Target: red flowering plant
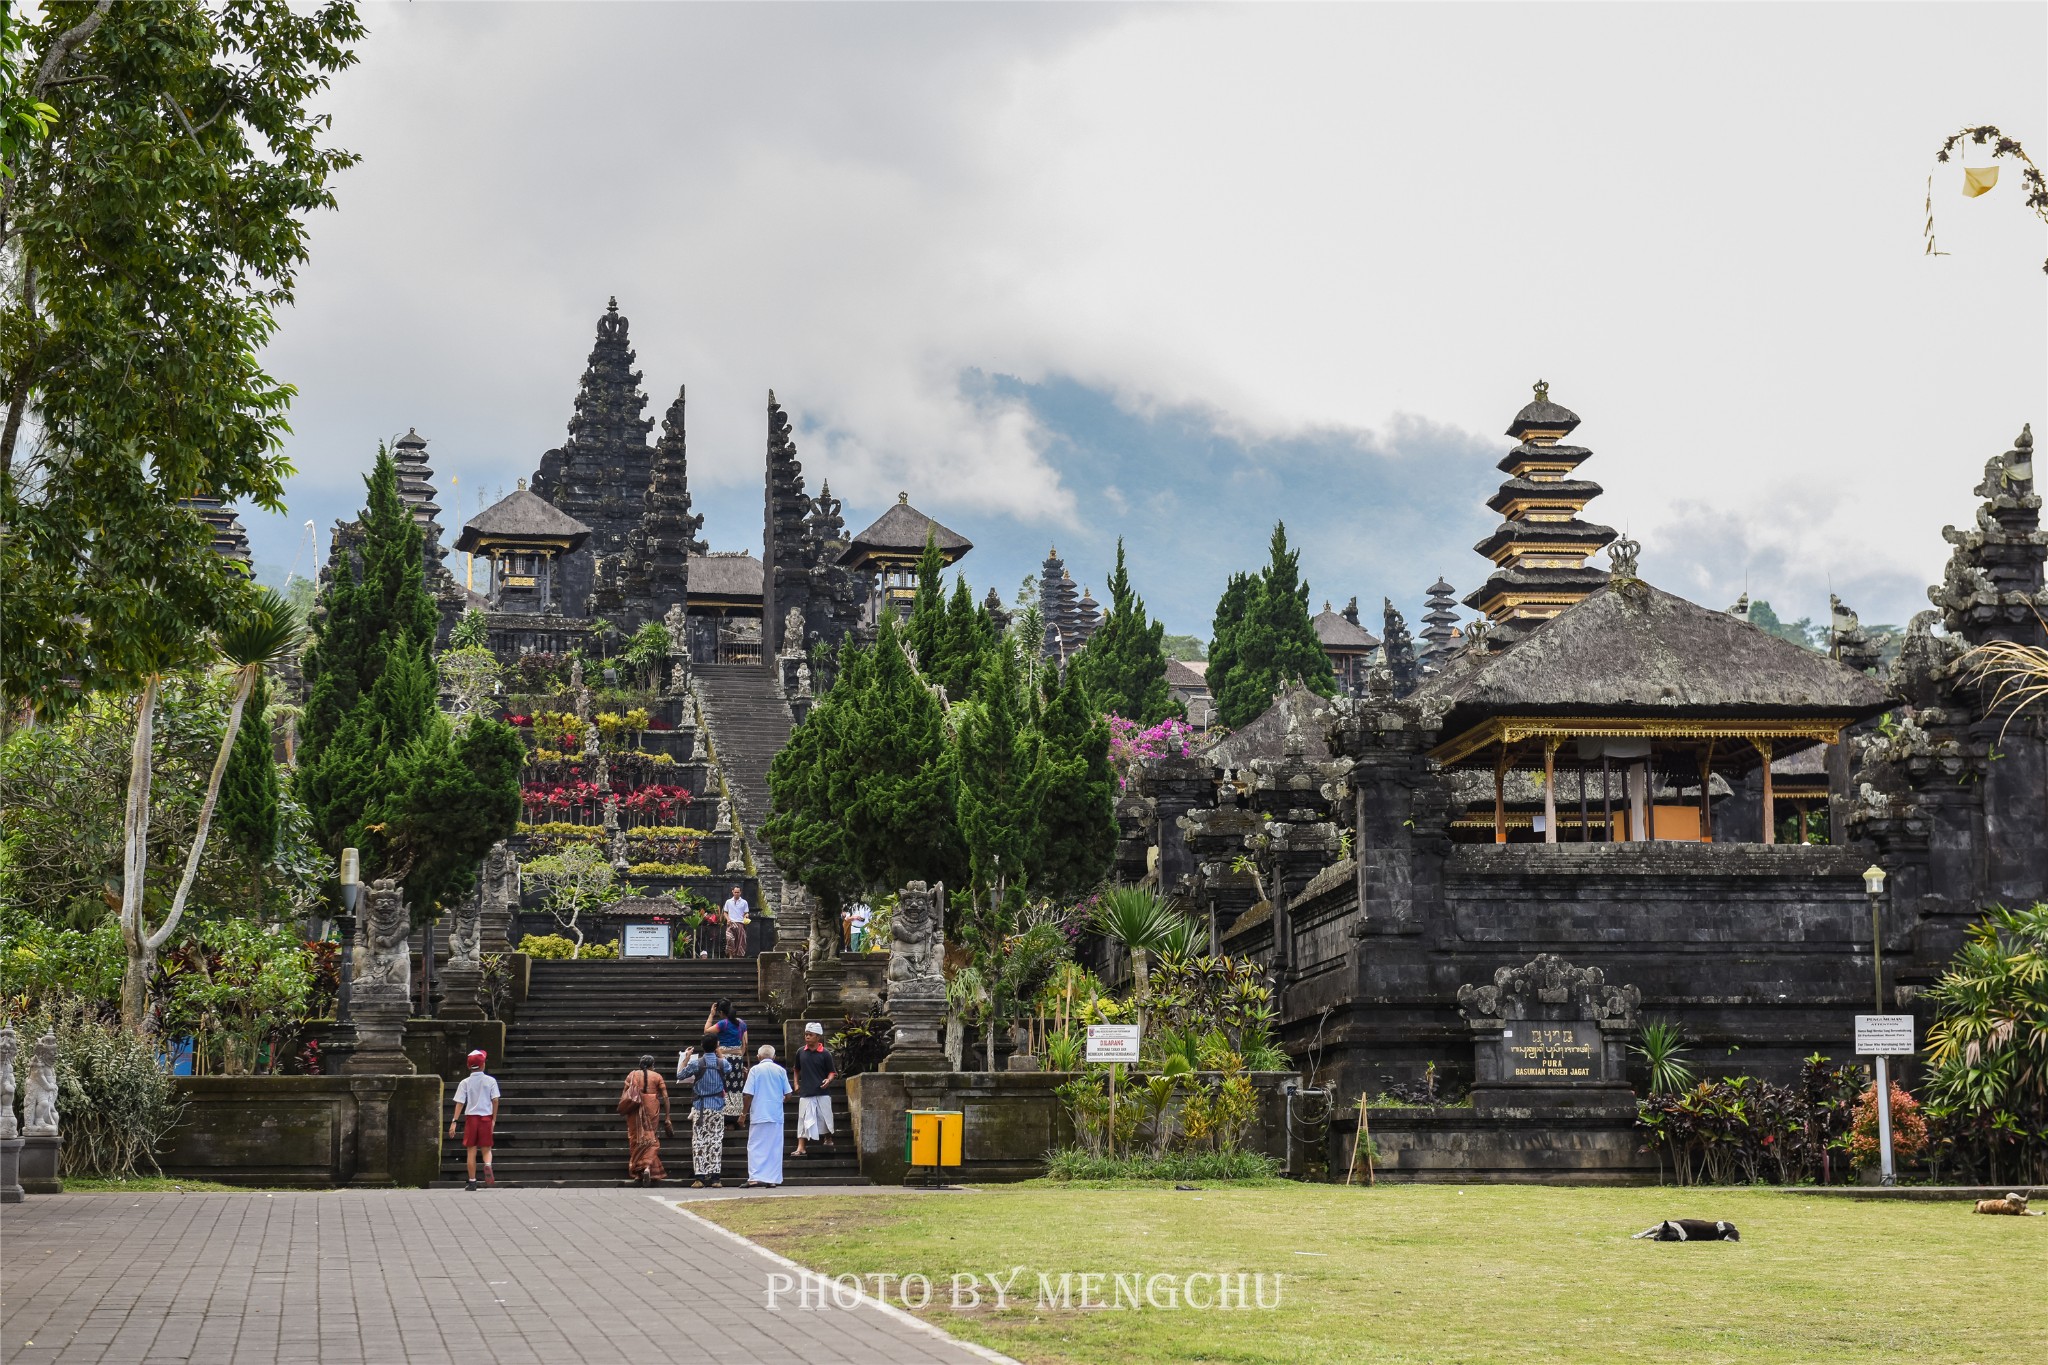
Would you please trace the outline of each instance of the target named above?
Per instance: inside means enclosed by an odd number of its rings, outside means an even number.
[[[687,788],[675,785],[647,784],[620,799],[620,811],[630,825],[667,825],[676,813],[688,807],[694,799]]]
[[[1112,714],[1108,718],[1110,729],[1109,759],[1119,774],[1120,790],[1127,789],[1132,771],[1142,761],[1164,757],[1191,757],[1197,733],[1185,720],[1170,718],[1149,727]]]
[[[1918,1157],[1927,1145],[1927,1124],[1917,1100],[1895,1081],[1890,1084],[1890,1118],[1895,1161],[1902,1164]],[[1880,1153],[1876,1085],[1865,1086],[1855,1105],[1853,1126],[1843,1143],[1853,1163],[1859,1168],[1880,1165]]]

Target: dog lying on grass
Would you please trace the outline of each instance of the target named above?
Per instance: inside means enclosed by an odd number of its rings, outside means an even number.
[[[2027,1216],[2043,1216],[2042,1211],[2030,1211],[2028,1207],[2029,1199],[2027,1195],[2010,1191],[2004,1198],[1976,1201],[1975,1212],[1979,1214]]]
[[[1634,1235],[1632,1239],[1646,1239],[1664,1242],[1708,1241],[1740,1241],[1740,1234],[1734,1224],[1723,1221],[1711,1221],[1692,1219],[1665,1221]]]

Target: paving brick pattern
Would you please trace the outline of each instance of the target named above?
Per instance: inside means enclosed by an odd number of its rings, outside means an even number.
[[[188,1361],[198,1365],[569,1365],[573,1362],[688,1361],[802,1365],[906,1365],[986,1360],[986,1356],[875,1308],[770,1314],[763,1307],[772,1261],[706,1226],[632,1190],[501,1190],[489,1191],[168,1194],[36,1196],[0,1211],[0,1358],[8,1365],[141,1365]]]

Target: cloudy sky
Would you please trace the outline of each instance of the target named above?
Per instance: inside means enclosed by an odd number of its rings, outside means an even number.
[[[1431,579],[1476,587],[1504,426],[1540,377],[1580,416],[1602,496],[1588,513],[1641,539],[1645,578],[1717,607],[1747,587],[1790,617],[1824,614],[1831,585],[1871,620],[1904,620],[1947,556],[1940,526],[1969,520],[1982,463],[2048,411],[2048,231],[2022,207],[2013,170],[1993,194],[1965,201],[1952,168],[1932,183],[1941,258],[1923,255],[1924,200],[1935,147],[1959,126],[1991,122],[2045,149],[2039,64],[2048,24],[2043,5],[1174,6],[449,4],[367,5],[371,38],[330,95],[335,141],[364,155],[312,229],[313,257],[269,362],[296,386],[289,516],[251,518],[259,560],[308,568],[301,523],[353,515],[376,443],[413,427],[429,437],[450,530],[560,444],[598,314],[617,295],[656,414],[687,383],[692,488],[715,548],[758,548],[767,389],[792,410],[811,487],[826,476],[857,528],[901,491],[978,545],[962,570],[1009,596],[1053,544],[1098,596],[1120,534],[1154,614],[1204,637],[1226,573],[1260,562],[1273,520],[1286,520],[1317,600],[1391,596],[1413,619]]]

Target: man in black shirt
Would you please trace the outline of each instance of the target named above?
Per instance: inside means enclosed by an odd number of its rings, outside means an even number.
[[[837,1076],[836,1065],[831,1053],[825,1048],[822,1023],[810,1022],[805,1025],[804,1044],[797,1054],[797,1071],[799,1107],[796,1156],[806,1156],[806,1141],[822,1141],[827,1147],[834,1147],[832,1101],[826,1089]]]

